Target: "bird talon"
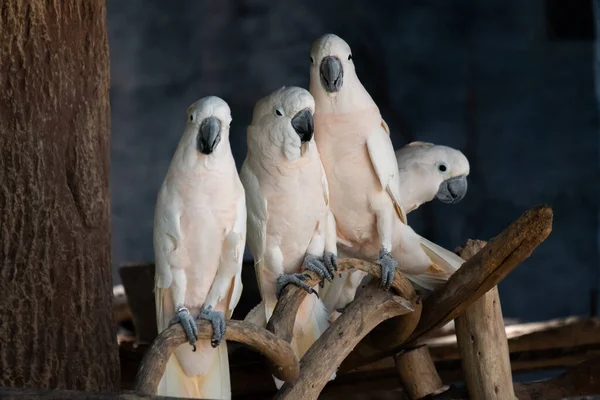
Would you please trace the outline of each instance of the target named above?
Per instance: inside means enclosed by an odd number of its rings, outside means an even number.
[[[385,290],[389,290],[392,284],[396,268],[398,264],[393,258],[390,252],[381,248],[378,259],[375,263],[381,266],[381,282],[380,286]]]
[[[223,312],[213,311],[213,308],[210,304],[202,309],[197,319],[203,319],[211,322],[213,330],[213,335],[211,339],[211,346],[214,348],[218,347],[224,338],[225,334],[225,320]]]
[[[306,280],[310,280],[311,276],[305,273],[298,273],[294,274],[283,274],[277,279],[277,284],[276,296],[278,300],[283,290],[288,284],[292,284],[301,288],[309,293],[315,293],[318,298],[318,293],[312,288],[305,283]]]

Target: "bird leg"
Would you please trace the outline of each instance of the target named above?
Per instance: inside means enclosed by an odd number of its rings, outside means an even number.
[[[212,305],[204,306],[198,316],[198,319],[210,321],[212,323],[213,331],[213,335],[211,341],[211,345],[214,349],[221,343],[224,338],[225,334],[226,326],[225,320],[223,312],[214,311]]]
[[[188,309],[182,305],[178,305],[175,317],[169,322],[169,326],[179,323],[182,325],[188,339],[189,344],[193,347],[193,351],[196,352],[196,344],[198,332],[196,323],[194,319],[191,315]]]

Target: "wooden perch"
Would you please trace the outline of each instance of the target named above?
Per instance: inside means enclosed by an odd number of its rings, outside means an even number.
[[[354,301],[350,303],[344,312],[319,338],[304,355],[300,362],[300,373],[294,380],[286,382],[276,394],[275,399],[284,400],[308,400],[317,399],[321,391],[333,375],[342,361],[360,340],[374,327],[382,321],[392,317],[413,312],[418,307],[416,294],[409,283],[403,295],[409,299],[395,295],[389,291],[384,291],[378,287],[378,283],[372,281],[366,288],[358,293]],[[401,276],[397,274],[394,281],[397,288]]]
[[[299,308],[308,293],[304,290],[294,285],[287,285],[277,303],[272,316],[267,325],[267,329],[278,337],[288,342],[291,342],[296,315]],[[397,270],[392,283],[392,291],[410,301],[415,303],[415,311],[405,315],[399,319],[398,328],[396,335],[404,339],[408,337],[416,326],[420,317],[421,309],[420,301],[410,282]],[[338,272],[353,270],[357,269],[365,272],[379,279],[381,278],[381,270],[379,266],[369,262],[357,259],[346,258],[338,260]],[[309,271],[304,272],[312,277],[306,282],[311,287],[319,283],[320,280],[316,273]],[[271,367],[271,371],[278,379],[287,380],[285,377],[280,376],[276,370]],[[376,325],[376,324],[368,330],[370,331]]]
[[[423,303],[423,313],[416,329],[406,341],[397,339],[391,336],[381,338],[381,343],[389,343],[389,349],[358,359],[353,359],[351,363],[344,363],[339,370],[347,371],[383,358],[392,356],[399,352],[403,347],[414,346],[427,333],[446,324],[464,312],[466,308],[501,281],[513,269],[531,255],[534,249],[546,239],[552,230],[552,209],[547,206],[539,206],[524,213],[504,231],[494,238],[480,251],[474,256],[463,264],[450,278],[444,286],[430,295]]]
[[[600,357],[584,362],[560,375],[546,380],[524,383],[514,383],[515,394],[519,400],[530,400],[553,399],[581,396],[587,396],[600,394]],[[469,397],[464,387],[458,388],[453,386],[445,392],[435,395],[425,397],[423,400],[460,400],[475,399]]]
[[[436,369],[432,359],[426,346],[420,346],[419,348],[399,353],[394,357],[398,374],[405,390],[410,399],[419,399],[433,393],[437,393],[443,386],[442,381]]]
[[[474,400],[499,399],[514,399],[514,392],[507,339],[503,321],[499,295],[497,285],[467,308],[464,313],[455,319],[455,327],[458,344],[462,358],[462,367],[464,372],[465,382],[470,398]],[[469,240],[457,253],[464,259],[468,260],[485,247],[486,242]]]
[[[227,320],[225,339],[229,341],[236,341],[247,345],[257,350],[268,358],[276,367],[278,372],[287,379],[297,376],[299,367],[298,360],[291,346],[271,333],[251,323],[233,320]],[[145,395],[155,395],[161,378],[164,372],[169,358],[177,347],[187,342],[187,338],[183,328],[180,324],[176,324],[161,332],[154,341],[142,360],[136,379],[135,392]],[[198,339],[210,339],[213,333],[212,324],[207,321],[197,321],[198,333]]]

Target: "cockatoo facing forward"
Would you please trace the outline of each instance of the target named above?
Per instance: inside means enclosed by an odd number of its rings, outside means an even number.
[[[397,161],[400,185],[399,192],[407,214],[435,198],[444,203],[455,204],[461,201],[467,193],[467,177],[470,171],[469,162],[463,153],[452,148],[423,142],[412,142],[395,152]],[[321,292],[321,297],[333,318],[339,315],[338,310],[343,309],[348,303],[354,299],[356,290],[365,275],[362,271],[347,271],[342,273],[340,277],[335,277],[333,283],[326,282],[325,286]],[[411,279],[418,284],[421,278],[417,275]],[[440,278],[439,283],[445,282],[445,278]],[[426,281],[423,286],[428,286]]]
[[[247,315],[246,320],[264,327],[271,316],[281,289],[288,283],[295,284],[312,293],[303,302],[296,317],[292,345],[300,358],[328,326],[328,315],[314,288],[307,286],[302,270],[312,270],[322,278],[331,280],[336,269],[336,245],[335,222],[328,206],[329,198],[326,178],[313,137],[313,122],[314,100],[308,91],[295,87],[282,87],[256,103],[252,122],[247,131],[248,153],[240,174],[246,192],[248,208],[248,245],[255,261],[256,274],[262,302]]]
[[[231,399],[227,346],[222,341],[225,331],[225,319],[230,318],[242,292],[241,268],[246,236],[246,211],[244,189],[238,176],[229,141],[230,109],[222,99],[210,96],[199,100],[190,106],[187,113],[187,124],[159,193],[155,212],[154,243],[156,271],[155,290],[158,332],[175,323],[182,323],[191,345],[181,345],[170,358],[158,388],[157,395],[194,398]],[[197,340],[196,318],[210,320],[213,327],[213,340]]]
[[[401,196],[398,166],[387,125],[382,118],[378,108],[356,75],[350,48],[347,43],[337,36],[329,34],[318,39],[311,49],[310,91],[315,100],[315,138],[327,177],[330,194],[330,206],[336,221],[340,255],[375,261],[382,268],[382,286],[389,290],[397,266],[410,279],[419,275],[419,284],[433,284],[441,278],[446,279],[464,262],[459,257],[419,236],[407,225],[403,200]]]

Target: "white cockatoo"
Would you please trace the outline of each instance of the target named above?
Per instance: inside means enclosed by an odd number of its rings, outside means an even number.
[[[442,202],[452,204],[457,203],[463,199],[467,191],[467,177],[470,171],[470,166],[467,158],[458,150],[445,146],[422,142],[412,142],[395,152],[398,165],[398,171],[400,184],[399,193],[403,203],[406,214],[416,209],[421,205],[436,198]],[[336,276],[332,283],[326,282],[320,295],[329,310],[335,318],[339,315],[339,310],[344,308],[354,298],[356,290],[365,275],[362,271],[343,271],[340,278]],[[419,283],[419,275],[412,278],[415,283]],[[440,279],[440,283],[444,283],[445,279]]]
[[[336,35],[329,34],[321,37],[313,45],[311,52],[310,91],[315,100],[315,138],[326,174],[330,193],[330,207],[336,219],[339,256],[355,257],[376,262],[382,269],[382,287],[389,289],[397,266],[410,279],[418,278],[418,284],[431,287],[441,279],[446,279],[464,262],[461,258],[419,236],[407,225],[404,204],[400,190],[401,185],[397,162],[387,125],[383,120],[378,108],[357,77],[350,48],[347,43]]]
[[[183,325],[190,343],[180,346],[170,358],[158,388],[158,395],[193,398],[230,399],[231,395],[227,346],[222,341],[225,331],[225,320],[229,318],[238,302],[242,291],[241,270],[246,237],[246,210],[244,190],[238,175],[229,140],[229,127],[232,120],[229,105],[219,97],[209,96],[196,101],[187,109],[187,124],[158,195],[154,221],[155,279],[155,292],[158,332],[162,331],[172,324],[179,323]],[[213,328],[213,340],[197,340],[196,318],[211,321]]]
[[[296,318],[292,343],[297,354],[300,358],[328,326],[328,314],[317,294],[318,287],[312,288],[305,284],[303,270],[315,271],[322,279],[331,280],[337,268],[335,221],[328,207],[329,199],[327,182],[313,136],[313,123],[314,101],[308,90],[296,87],[282,87],[257,102],[254,110],[252,122],[247,131],[247,156],[240,173],[246,194],[248,207],[248,245],[254,259],[257,279],[262,301],[247,315],[246,320],[264,327],[271,316],[282,288],[289,283],[299,286],[310,293],[300,307]],[[282,381],[275,380],[279,387]]]

